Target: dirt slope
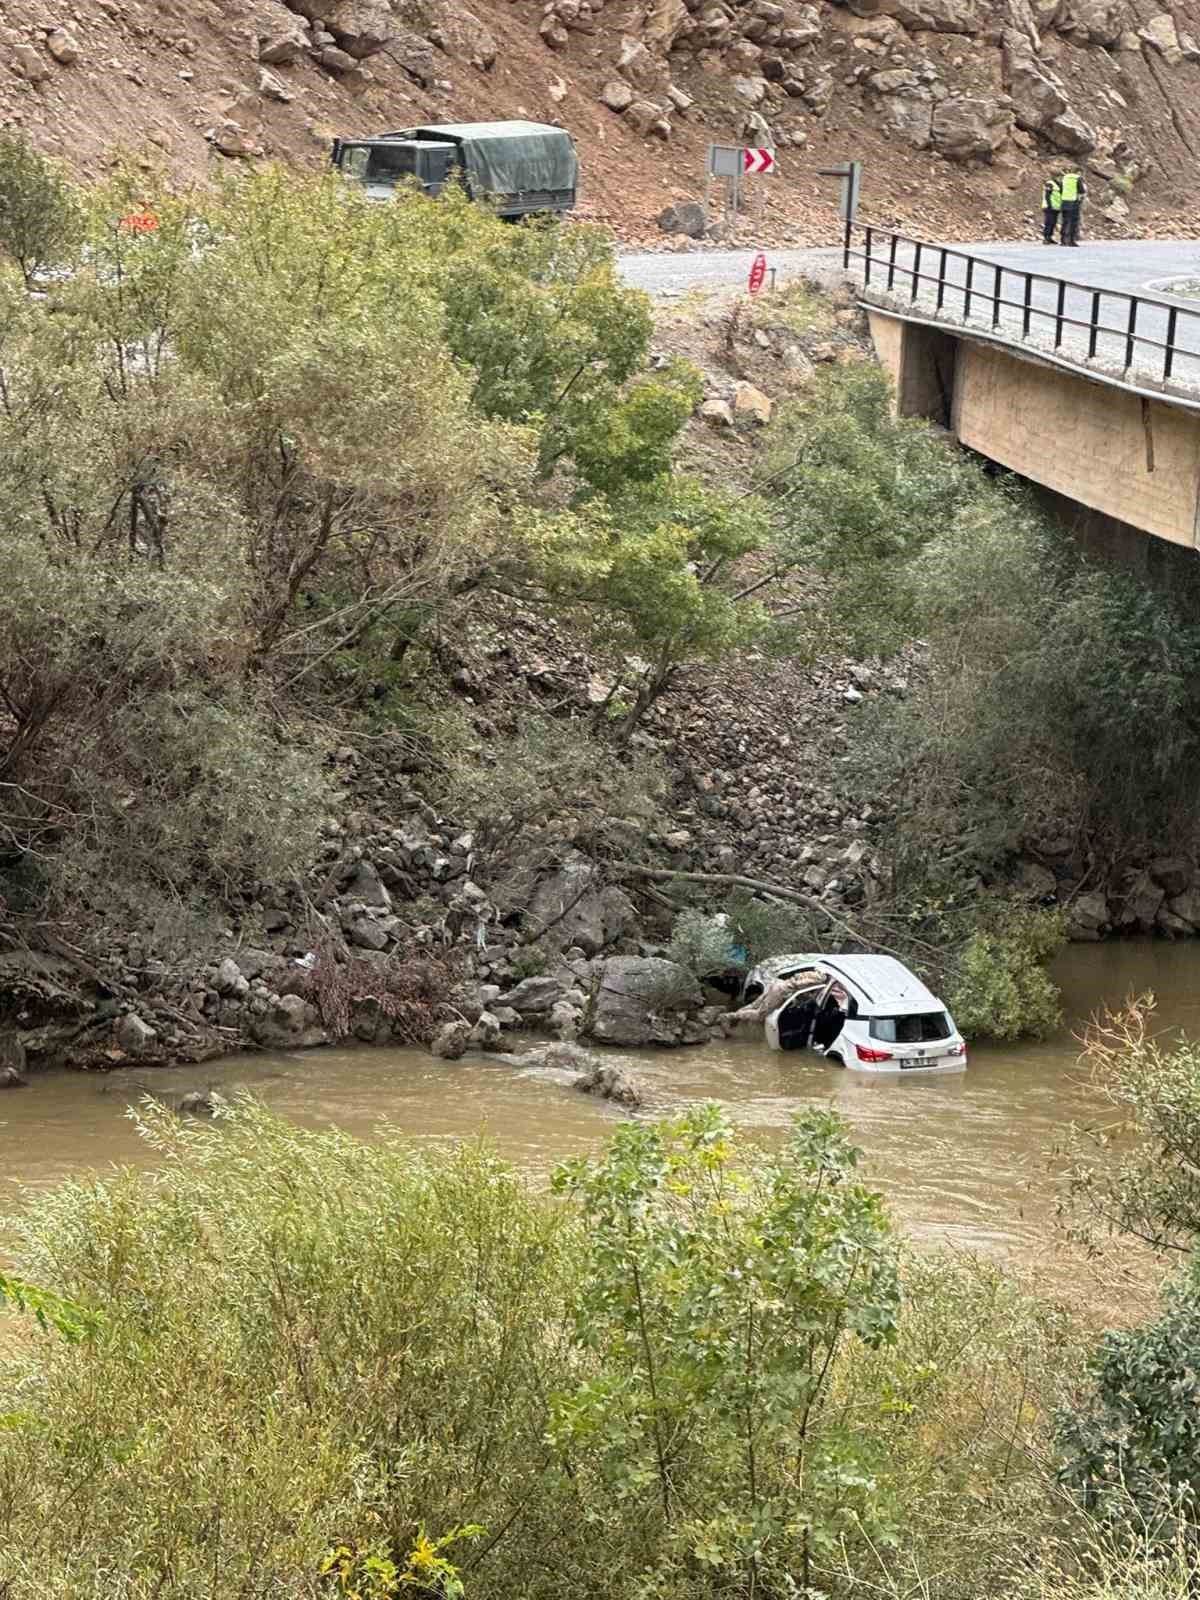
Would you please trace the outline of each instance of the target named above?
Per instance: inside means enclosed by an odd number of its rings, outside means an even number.
[[[273,155],[313,166],[325,158],[330,134],[378,131],[416,121],[521,115],[563,122],[577,138],[586,173],[583,215],[609,223],[625,241],[660,237],[654,218],[669,201],[699,196],[708,141],[777,142],[782,175],[753,185],[740,237],[808,242],[832,237],[834,185],[815,169],[852,156],[865,162],[864,214],[933,236],[1018,237],[1033,227],[1041,172],[1073,152],[1091,162],[1089,231],[1095,236],[1200,234],[1200,0],[1013,0],[851,0],[850,8],[785,0],[549,0],[472,0],[474,11],[448,0],[72,0],[0,0],[0,126],[17,126],[88,176],[99,175],[113,146],[155,143],[181,177],[203,174],[210,162]],[[600,98],[633,102],[618,114]]]

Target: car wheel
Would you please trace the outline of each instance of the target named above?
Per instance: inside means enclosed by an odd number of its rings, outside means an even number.
[[[826,1052],[826,1060],[835,1065],[840,1067],[844,1067],[844,1061],[840,1053],[834,1051]]]

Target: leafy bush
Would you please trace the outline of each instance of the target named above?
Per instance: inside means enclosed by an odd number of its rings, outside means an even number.
[[[940,434],[921,421],[893,417],[888,378],[871,362],[821,370],[797,399],[781,409],[770,431],[761,471],[764,489],[775,500],[776,546],[784,562],[817,566],[838,580],[834,602],[843,627],[870,627],[863,646],[877,652],[914,623],[913,601],[905,577],[905,563],[927,543],[935,528],[954,524],[961,510],[982,493],[982,481],[975,467]]]
[[[1063,1313],[1031,1301],[996,1266],[947,1255],[899,1257],[878,1198],[863,1184],[840,1122],[825,1110],[805,1115],[779,1150],[739,1140],[711,1106],[664,1124],[626,1123],[596,1160],[568,1162],[554,1179],[562,1202],[535,1191],[482,1147],[418,1148],[387,1133],[378,1144],[296,1129],[241,1101],[204,1129],[149,1107],[141,1129],[163,1159],[153,1173],[115,1173],[39,1195],[7,1231],[23,1277],[55,1287],[39,1302],[87,1342],[36,1338],[0,1345],[0,1583],[11,1600],[118,1594],[125,1600],[217,1600],[273,1592],[305,1596],[467,1593],[495,1600],[560,1600],[565,1573],[581,1600],[710,1600],[816,1591],[839,1600],[968,1600],[1045,1593],[1069,1578],[1072,1505],[1044,1470],[1051,1418],[1075,1392],[1080,1338]],[[1044,1539],[1049,1573],[1043,1586],[1033,1558]]]
[[[693,909],[687,909],[677,914],[672,923],[671,938],[664,952],[665,956],[702,982],[709,978],[730,973],[732,969],[744,966],[733,954],[735,942],[727,919]]]
[[[1142,996],[1120,1011],[1095,1018],[1085,1032],[1083,1060],[1090,1070],[1091,1083],[1111,1115],[1073,1131],[1065,1146],[1064,1205],[1075,1237],[1096,1249],[1103,1234],[1127,1234],[1164,1253],[1190,1254],[1200,1242],[1200,1046],[1183,1037],[1161,1042],[1150,1034],[1154,1005],[1153,996]]]
[[[774,956],[820,949],[822,941],[811,915],[799,907],[757,898],[747,891],[737,891],[725,904],[724,909],[729,918],[731,942],[745,949],[748,967]]]
[[[1013,1039],[1024,1036],[1042,1037],[1054,1031],[1061,1021],[1060,993],[1047,972],[1047,964],[1065,945],[1065,922],[1061,913],[1005,906],[984,915],[983,924],[970,933],[954,960],[948,992],[945,997],[961,1032],[968,1038]]]
[[[65,266],[71,260],[82,233],[82,215],[77,192],[58,166],[31,148],[25,139],[7,132],[0,136],[0,255],[6,256],[18,266],[27,287],[32,287],[46,271]]]
[[[1097,851],[1113,852],[1128,840],[1186,845],[1194,835],[1193,785],[1200,748],[1200,630],[1190,616],[1185,592],[1177,599],[1087,560],[1015,491],[1002,487],[970,503],[949,524],[939,524],[904,569],[914,617],[930,647],[929,669],[918,675],[906,698],[879,704],[865,725],[849,781],[866,777],[891,797],[898,816],[893,841],[898,877],[926,875],[932,858],[962,877],[996,867],[1026,843],[1064,835],[1086,838]]]
[[[1139,1329],[1106,1333],[1090,1363],[1091,1391],[1061,1418],[1059,1441],[1066,1458],[1061,1475],[1092,1513],[1115,1524],[1155,1529],[1157,1539],[1168,1545],[1197,1518],[1200,1503],[1200,1271],[1194,1258],[1188,1272],[1165,1290],[1163,1315]],[[1200,1543],[1193,1544],[1193,1561],[1200,1552]]]
[[[632,1123],[617,1132],[604,1159],[566,1163],[555,1175],[555,1187],[576,1197],[588,1247],[574,1304],[576,1341],[598,1364],[555,1401],[551,1438],[592,1467],[607,1486],[618,1520],[636,1516],[659,1548],[646,1548],[640,1593],[666,1595],[706,1588],[749,1595],[809,1588],[814,1558],[824,1562],[846,1540],[889,1537],[869,1454],[830,1400],[830,1371],[842,1345],[853,1337],[874,1348],[894,1338],[899,1292],[894,1253],[878,1197],[853,1180],[856,1159],[834,1114],[814,1112],[797,1121],[789,1146],[777,1157],[750,1157],[740,1172],[732,1166],[731,1129],[712,1106],[656,1128]]]

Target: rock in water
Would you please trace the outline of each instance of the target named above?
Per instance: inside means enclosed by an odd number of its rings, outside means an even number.
[[[651,1043],[672,1044],[690,1042],[689,1020],[703,1005],[703,996],[694,978],[677,964],[659,957],[612,957],[603,962],[593,1003],[591,1031],[595,1038],[613,1043],[635,1045]]]
[[[14,1066],[0,1067],[0,1089],[16,1088],[26,1085],[26,1079]]]
[[[432,1041],[431,1050],[434,1055],[447,1060],[459,1060],[465,1052],[470,1042],[472,1027],[464,1019],[445,1023],[439,1030]]]
[[[644,1097],[639,1086],[634,1078],[620,1069],[612,1066],[597,1065],[580,1076],[575,1082],[574,1087],[581,1092],[598,1094],[607,1099],[631,1109],[639,1107],[643,1104]]]

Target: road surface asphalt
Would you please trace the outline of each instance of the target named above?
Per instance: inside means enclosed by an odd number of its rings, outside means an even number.
[[[1129,382],[1161,382],[1172,306],[1175,310],[1171,385],[1182,388],[1200,387],[1200,299],[1171,295],[1164,286],[1176,279],[1200,284],[1200,245],[1195,241],[1085,241],[1076,249],[1037,243],[987,243],[947,246],[942,315],[957,323],[963,319],[982,332],[992,333],[997,281],[1001,298],[995,335],[1016,344],[1026,343],[1024,305],[1027,291],[1031,308],[1028,343],[1044,353],[1057,347],[1062,358],[1080,363],[1089,357],[1090,332],[1086,325],[1098,303],[1101,331],[1096,339],[1095,361],[1112,374],[1128,373]],[[620,259],[624,280],[657,296],[673,296],[695,289],[745,286],[754,251],[697,251],[684,253],[627,254]],[[838,246],[765,251],[781,282],[804,272],[823,279],[842,274],[842,254]],[[942,246],[923,245],[915,309],[935,316]],[[891,291],[912,305],[913,248],[898,247]],[[887,289],[887,238],[874,242],[883,259],[872,265],[870,290]],[[1129,295],[1138,296],[1131,361],[1128,341]],[[984,261],[971,269],[972,296],[966,297],[967,253]],[[1057,324],[1059,277],[1070,281],[1063,293],[1063,326]],[[862,260],[854,260],[851,271],[861,285],[864,274]],[[856,236],[856,248],[862,249],[861,229]]]

